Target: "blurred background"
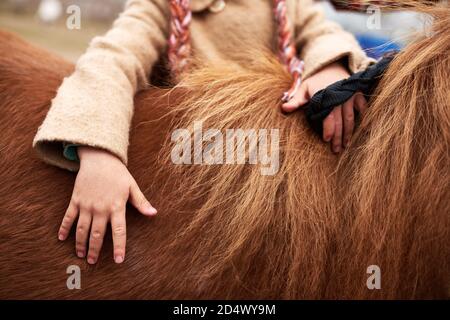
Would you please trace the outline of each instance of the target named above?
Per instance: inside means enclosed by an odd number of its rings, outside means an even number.
[[[17,33],[29,41],[54,51],[68,59],[74,61],[84,52],[90,41],[95,35],[103,34],[110,28],[113,21],[123,9],[126,0],[0,0],[0,28]],[[376,12],[357,12],[346,10],[337,10],[327,1],[318,1],[317,5],[322,6],[328,18],[340,23],[344,28],[353,33],[371,56],[378,57],[386,50],[400,48],[408,42],[410,34],[422,29],[427,20],[422,16],[408,12],[383,13],[378,17]],[[75,29],[71,30],[66,27],[66,20],[69,15],[66,11],[70,5],[78,5],[81,10],[81,30]],[[368,27],[368,22],[373,25],[379,22],[380,28]]]
[[[84,52],[88,45],[90,40],[96,35],[104,34],[111,26],[112,22],[123,9],[126,0],[8,0],[0,0],[0,29],[11,31],[17,33],[29,41],[47,48],[60,54],[73,62]],[[81,30],[73,29],[71,30],[66,27],[66,20],[69,15],[66,11],[69,5],[78,5],[81,10]]]

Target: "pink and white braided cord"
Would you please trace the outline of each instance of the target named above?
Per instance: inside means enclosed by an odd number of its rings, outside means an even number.
[[[184,71],[187,66],[187,61],[190,55],[191,48],[189,26],[192,18],[192,14],[189,6],[190,4],[190,0],[170,0],[171,20],[171,32],[169,40],[168,58],[171,69],[174,75],[177,75]]]
[[[286,0],[273,0],[274,6],[275,20],[277,24],[278,32],[278,43],[279,57],[282,63],[284,63],[287,67],[293,78],[293,83],[290,89],[283,94],[282,101],[285,102],[291,100],[301,86],[301,79],[304,69],[304,62],[297,57],[297,52],[293,41],[292,30],[287,14]]]

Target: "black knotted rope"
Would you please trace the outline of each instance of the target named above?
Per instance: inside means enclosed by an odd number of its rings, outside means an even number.
[[[337,82],[317,92],[304,107],[307,119],[312,128],[319,134],[322,135],[323,125],[323,121],[332,111],[335,107],[341,105],[353,96],[357,92],[362,92],[367,100],[372,94],[383,74],[394,57],[396,53],[391,53],[382,58],[380,61],[368,67],[367,69],[354,74],[348,78]]]

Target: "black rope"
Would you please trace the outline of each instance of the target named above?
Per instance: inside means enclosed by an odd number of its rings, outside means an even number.
[[[394,57],[396,53],[391,53],[382,58],[380,61],[368,67],[367,69],[354,74],[348,78],[337,82],[317,92],[304,107],[307,119],[312,128],[319,134],[322,135],[323,126],[322,124],[324,119],[330,114],[335,107],[341,105],[353,96],[357,91],[362,92],[367,99],[371,96],[383,74]]]

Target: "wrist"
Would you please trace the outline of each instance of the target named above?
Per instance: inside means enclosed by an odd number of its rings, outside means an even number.
[[[80,160],[86,159],[89,155],[90,154],[93,152],[94,148],[86,146],[78,146],[77,150],[78,156]]]
[[[78,149],[78,156],[80,160],[80,162],[88,160],[94,158],[98,160],[101,158],[110,157],[114,156],[112,154],[102,149],[94,147],[86,146],[79,146]]]
[[[348,67],[348,60],[347,58],[343,58],[343,59],[338,60],[329,64],[330,68],[341,71],[344,71],[349,74],[351,73]]]
[[[90,159],[93,159],[96,163],[104,161],[108,162],[115,161],[122,163],[122,161],[116,156],[110,152],[106,150],[99,148],[87,146],[79,146],[78,149],[78,156],[80,160],[80,163],[85,162],[90,162]]]
[[[351,75],[350,74],[349,70],[347,69],[342,60],[340,60],[329,64],[326,66],[320,71],[318,73],[322,74],[328,78],[332,75],[333,79],[334,77],[341,78],[346,78]]]

